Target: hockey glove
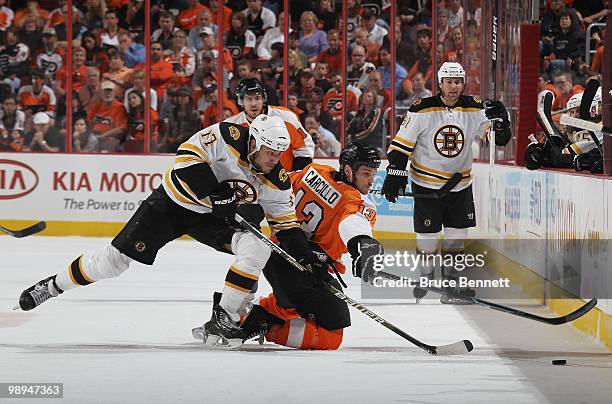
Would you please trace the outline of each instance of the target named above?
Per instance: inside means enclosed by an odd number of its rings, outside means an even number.
[[[393,165],[391,165],[387,168],[387,172],[381,192],[389,202],[396,202],[397,198],[400,194],[404,194],[405,188],[407,184],[408,172],[407,170],[401,169]]]
[[[354,277],[359,277],[366,283],[372,283],[379,268],[377,268],[377,261],[381,259],[384,253],[384,249],[378,241],[368,236],[357,236],[350,240],[349,241],[349,251],[353,260],[352,265],[352,269]]]
[[[508,114],[505,107],[502,102],[494,100],[486,100],[483,104],[485,108],[485,114],[487,119],[494,120],[500,119],[499,120],[508,121]]]
[[[221,183],[215,192],[214,192],[208,196],[212,204],[212,215],[226,224],[233,224],[235,220],[235,216],[237,209],[237,200],[233,188],[227,183]]]

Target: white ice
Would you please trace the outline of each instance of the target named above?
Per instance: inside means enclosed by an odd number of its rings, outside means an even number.
[[[476,349],[466,356],[433,357],[352,309],[352,326],[347,330],[340,350],[331,352],[300,351],[269,344],[260,346],[250,341],[241,352],[209,351],[191,337],[191,328],[203,324],[210,316],[212,291],[221,289],[230,258],[192,241],[177,241],[162,249],[155,266],[133,265],[123,276],[67,292],[30,312],[11,311],[23,289],[46,276],[62,270],[81,253],[103,247],[109,239],[66,237],[31,237],[24,239],[0,238],[0,382],[63,382],[65,398],[53,402],[70,403],[272,403],[376,403],[395,402],[420,403],[608,403],[612,394],[612,354],[570,326],[549,326],[475,306],[448,306],[429,299],[416,306],[413,302],[363,301],[368,307],[414,336],[430,344],[445,344],[469,338]],[[358,281],[347,274],[348,296],[361,297]],[[549,316],[544,308],[523,304],[519,308]],[[552,359],[567,359],[567,366],[551,366]],[[271,289],[263,281],[259,292],[267,294]],[[40,403],[46,400],[22,400],[18,403]]]

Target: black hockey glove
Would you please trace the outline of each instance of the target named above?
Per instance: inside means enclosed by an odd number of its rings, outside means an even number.
[[[485,108],[485,114],[487,118],[491,120],[495,119],[499,119],[504,121],[508,121],[508,114],[505,107],[501,101],[491,100],[487,100],[482,104]]]
[[[366,283],[372,283],[378,270],[377,263],[380,264],[380,260],[384,253],[384,249],[378,241],[368,236],[357,236],[349,240],[348,246],[347,246],[353,260],[352,265],[352,272],[355,277],[359,277]]]
[[[390,164],[387,168],[387,172],[381,192],[389,202],[396,202],[398,195],[404,193],[407,183],[408,174],[408,170],[402,169]]]
[[[233,224],[235,221],[235,216],[237,209],[237,199],[233,189],[228,183],[221,183],[215,191],[208,196],[212,204],[212,215],[227,224]]]

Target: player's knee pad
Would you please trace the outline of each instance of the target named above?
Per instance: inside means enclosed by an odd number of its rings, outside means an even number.
[[[465,240],[468,234],[468,228],[461,229],[448,227],[444,229],[444,239],[442,243],[442,252],[463,252],[465,248]]]
[[[266,335],[266,340],[282,345],[302,349],[325,350],[336,350],[341,345],[343,334],[343,329],[339,329],[331,331],[318,326],[316,322],[302,318],[295,318],[285,322],[283,326],[274,326]]]
[[[233,267],[241,271],[258,277],[261,271],[264,267],[270,256],[271,252],[270,248],[254,235],[250,233],[238,232],[233,235],[231,247],[235,257]]]
[[[86,254],[81,257],[83,272],[87,274],[93,281],[116,277],[120,275],[128,269],[129,265],[133,260],[129,257],[121,253],[118,249],[111,245],[108,245],[103,249],[91,255]]]

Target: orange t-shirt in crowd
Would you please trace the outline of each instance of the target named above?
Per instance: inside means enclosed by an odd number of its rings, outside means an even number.
[[[124,105],[120,101],[114,100],[110,106],[105,105],[103,101],[99,101],[92,105],[92,106],[88,113],[88,120],[93,132],[97,134],[102,134],[112,129],[119,128],[127,131],[127,118]]]
[[[199,4],[194,7],[191,7],[180,12],[176,20],[176,25],[177,25],[184,30],[190,30],[194,28],[198,25],[197,18],[198,14],[203,10],[208,10],[208,7],[201,4]]]
[[[15,13],[15,17],[13,25],[20,28],[25,21],[30,15],[28,8],[24,8],[19,10]],[[37,4],[37,8],[38,16],[46,22],[49,16],[49,12],[38,5]]]
[[[218,107],[216,101],[210,105],[204,110],[202,118],[203,126],[207,127],[211,125],[220,121],[217,112]],[[238,114],[238,110],[234,103],[228,99],[223,100],[223,109],[229,109],[232,111],[232,115]]]
[[[329,113],[335,118],[340,118],[342,115],[342,94],[337,92],[333,87],[324,96],[322,102],[322,106],[323,110]],[[347,110],[355,113],[358,109],[358,103],[357,99],[355,95],[352,91],[347,91]]]
[[[330,54],[330,50],[326,49],[320,53],[317,57],[317,62],[327,62],[330,72],[338,72],[338,73],[342,71],[341,58],[341,53],[339,52],[336,54]]]
[[[40,112],[50,112],[55,110],[56,102],[56,98],[52,89],[45,85],[43,85],[39,93],[35,95],[32,85],[27,85],[21,87],[18,93],[18,100],[22,109],[26,110],[30,109],[33,113]]]
[[[162,99],[164,95],[167,88],[168,81],[174,76],[172,64],[161,58],[158,62],[153,62],[150,66],[150,73],[151,87],[155,89],[158,95],[158,99]]]
[[[72,89],[77,90],[86,84],[87,68],[84,64],[82,67],[75,71],[73,66]],[[59,84],[60,88],[64,90],[66,89],[66,84],[67,80],[66,73],[66,65],[63,65],[58,71],[56,75],[56,80]]]

